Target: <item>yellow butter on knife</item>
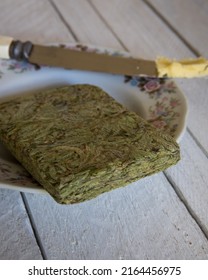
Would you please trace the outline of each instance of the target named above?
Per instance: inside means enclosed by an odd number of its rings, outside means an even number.
[[[208,74],[208,60],[202,57],[201,57],[194,59],[194,58],[179,60],[172,60],[168,58],[162,57],[158,57],[156,60],[157,69],[158,73],[158,76],[161,77],[165,76],[175,78],[173,77],[190,78],[207,76]]]

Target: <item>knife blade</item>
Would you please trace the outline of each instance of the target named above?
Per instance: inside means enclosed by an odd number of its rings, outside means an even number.
[[[183,78],[202,77],[208,75],[208,62],[205,58],[189,59],[176,61],[161,57],[155,60],[144,60],[144,59],[112,55],[93,52],[88,52],[65,48],[58,46],[46,46],[35,44],[29,41],[24,42],[8,37],[0,36],[0,58],[14,59],[19,60],[25,60],[33,64],[65,68],[70,69],[88,71],[102,72],[121,75],[138,76],[163,77],[178,77]]]
[[[30,41],[24,42],[19,41],[9,37],[0,37],[0,58],[9,58],[19,60],[26,60],[33,64],[50,66],[78,70],[101,72],[103,72],[121,75],[141,75],[156,76],[157,74],[156,66],[155,62],[150,60],[136,59],[128,57],[114,56],[106,54],[97,54],[99,53],[80,51],[62,47],[52,46],[45,46],[31,43]]]

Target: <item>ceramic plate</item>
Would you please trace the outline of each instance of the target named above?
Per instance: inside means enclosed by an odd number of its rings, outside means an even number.
[[[154,126],[169,133],[179,142],[185,130],[186,123],[187,107],[186,98],[176,85],[173,80],[164,78],[150,78],[142,77],[122,76],[107,74],[82,71],[68,70],[58,68],[40,67],[36,67],[27,63],[10,60],[0,60],[0,99],[25,92],[61,85],[66,85],[79,83],[83,84],[87,83],[97,85],[107,92],[118,101],[150,122]],[[25,170],[10,154],[0,143],[0,187],[14,189],[21,191],[38,192],[45,192],[43,188],[34,180],[31,177]],[[82,51],[105,53],[112,55],[117,55],[128,56],[127,53],[118,52],[114,50],[107,49],[78,44],[74,44],[61,47],[73,48]]]

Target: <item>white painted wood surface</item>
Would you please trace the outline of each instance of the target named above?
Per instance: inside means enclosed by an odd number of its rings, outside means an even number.
[[[193,0],[187,0],[183,1],[179,0],[169,1],[168,5],[166,4],[167,0],[147,0],[147,2],[151,4],[177,32],[192,48],[195,52],[201,55],[207,56],[208,44],[207,36],[202,36],[207,33],[208,19],[207,14],[208,16],[208,8],[207,1]]]
[[[64,206],[56,204],[48,195],[22,194],[6,190],[1,190],[0,203],[0,259],[43,259],[201,259],[208,259],[208,168],[207,114],[208,96],[208,79],[201,79],[185,80],[176,80],[186,95],[189,103],[188,129],[181,143],[182,158],[180,163],[165,172],[146,178],[128,186],[103,195],[93,200],[81,204]],[[118,49],[126,49],[136,56],[152,58],[159,54],[179,58],[196,55],[195,49],[202,54],[207,55],[208,33],[203,31],[207,26],[207,19],[205,15],[208,10],[208,2],[204,0],[197,1],[191,0],[176,1],[168,0],[145,1],[139,0],[113,0],[109,1],[97,0],[8,0],[0,2],[0,34],[15,37],[21,39],[29,39],[41,43],[79,41],[100,46],[112,47]],[[188,21],[184,23],[184,17],[194,18],[196,21]],[[181,10],[181,2],[185,8]]]
[[[9,190],[4,190],[0,189],[0,252],[0,259],[37,259],[42,259],[41,253],[32,229],[29,218],[26,211],[21,195],[17,192]]]
[[[49,259],[163,259],[208,259],[208,244],[206,238],[198,226],[188,212],[162,173],[132,184],[125,188],[119,189],[103,195],[93,200],[78,205],[66,206],[54,204],[53,200],[44,196],[38,197],[31,194],[27,195],[27,199],[37,228],[44,247],[45,253]]]
[[[30,38],[35,42],[40,43],[63,42],[70,41],[74,41],[73,37],[68,30],[68,29],[61,20],[59,16],[52,6],[48,0],[44,1],[38,0],[7,0],[5,1],[0,1],[0,13],[1,17],[0,22],[0,31],[1,35],[8,36],[19,39],[24,40]]]

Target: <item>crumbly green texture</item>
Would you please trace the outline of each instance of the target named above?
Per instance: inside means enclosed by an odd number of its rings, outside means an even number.
[[[161,171],[176,163],[180,159],[179,147],[172,137],[158,131],[136,114],[129,111],[98,87],[90,85],[74,85],[70,86],[55,88],[13,98],[0,104],[0,139],[16,158],[51,195],[57,202],[65,204],[81,202],[91,199],[103,193],[128,184],[148,175]]]

